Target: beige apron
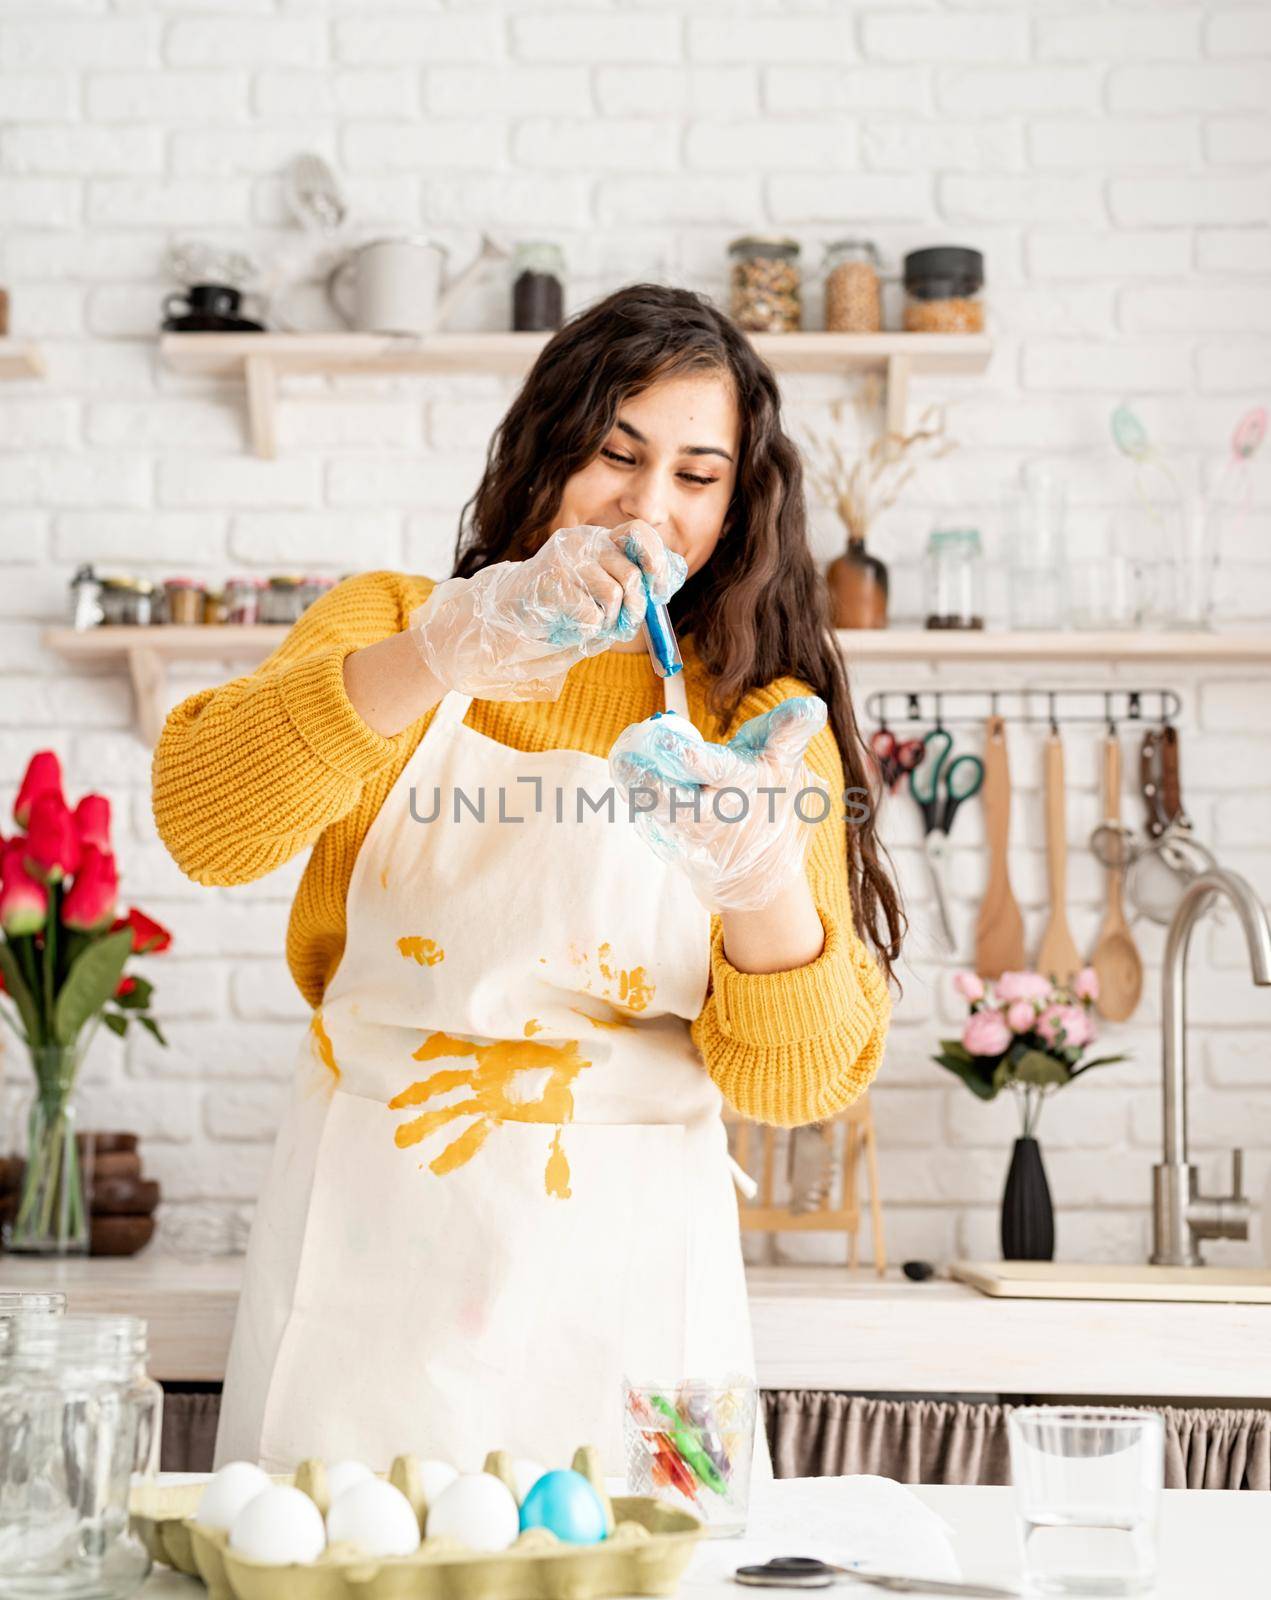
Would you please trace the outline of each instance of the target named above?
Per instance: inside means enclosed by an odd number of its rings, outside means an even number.
[[[614,795],[614,821],[578,801],[612,792],[605,761],[565,749],[530,755],[506,747],[463,724],[469,700],[448,694],[368,832],[348,884],[346,950],[299,1052],[292,1093],[255,1220],[226,1378],[216,1461],[244,1458],[284,1471],[306,1456],[355,1457],[381,1469],[401,1450],[444,1458],[473,1471],[492,1447],[563,1465],[580,1442],[598,1444],[606,1473],[623,1472],[621,1381],[754,1373],[736,1205],[718,1093],[688,1035],[707,993],[709,919],[682,876],[647,852]],[[755,1457],[770,1472],[762,1436]]]

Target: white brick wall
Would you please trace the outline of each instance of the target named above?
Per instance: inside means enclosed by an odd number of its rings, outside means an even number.
[[[847,232],[873,235],[891,258],[931,241],[966,241],[986,250],[997,350],[984,378],[916,389],[915,402],[947,397],[960,453],[879,527],[877,549],[892,564],[897,616],[918,615],[921,546],[935,516],[978,522],[994,556],[1005,548],[1000,490],[1027,458],[1062,457],[1073,482],[1073,549],[1097,554],[1135,504],[1132,480],[1108,449],[1108,410],[1131,398],[1188,481],[1213,480],[1236,416],[1271,386],[1271,4],[1198,0],[1173,6],[1082,0],[1003,5],[986,0],[743,0],[743,4],[409,0],[81,0],[0,7],[0,279],[13,293],[14,330],[45,342],[50,380],[0,393],[0,800],[6,809],[30,751],[54,742],[74,792],[100,787],[115,803],[126,890],[176,930],[173,955],[151,963],[173,1048],[103,1040],[85,1087],[95,1123],[138,1127],[168,1198],[163,1237],[184,1248],[239,1249],[305,1013],[280,959],[287,911],[303,862],[240,890],[199,890],[180,877],[155,838],[148,802],[149,755],[130,735],[127,683],[39,653],[39,625],[60,610],[66,578],[85,558],[162,573],[388,565],[444,573],[456,519],[512,387],[492,377],[296,383],[281,405],[282,459],[262,464],[244,453],[241,394],[159,370],[153,350],[165,245],[175,233],[295,251],[278,175],[291,152],[316,147],[338,165],[358,224],[427,230],[465,257],[481,229],[561,240],[572,266],[571,306],[644,274],[723,292],[727,239],[748,228],[791,228],[815,266],[824,241]],[[996,1206],[1013,1126],[1009,1105],[980,1106],[928,1061],[934,1039],[959,1021],[947,961],[931,958],[930,905],[913,808],[897,801],[886,821],[915,922],[888,1061],[876,1091],[890,1244],[896,1256],[995,1252]],[[1157,1140],[1160,929],[1138,927],[1150,969],[1141,1013],[1116,1037],[1135,1057],[1048,1105],[1043,1124],[1063,1255],[1137,1259],[1145,1252],[1150,1168]],[[1194,816],[1219,853],[1271,896],[1271,741],[1266,680],[1244,670],[910,671],[858,671],[858,688],[935,683],[1172,683],[1184,696],[1184,778]],[[1251,988],[1231,918],[1194,941],[1192,1133],[1205,1180],[1226,1179],[1225,1148],[1243,1139],[1254,1196],[1271,1181],[1271,1000]],[[1271,626],[1271,469],[1261,467],[1248,513],[1224,528],[1223,603],[1244,626]],[[1071,921],[1083,941],[1098,927],[1100,876],[1081,848],[1098,811],[1096,730],[1068,735]],[[1013,742],[1015,877],[1033,939],[1045,915],[1038,743],[1024,734]],[[983,873],[979,816],[961,819],[951,861],[959,929],[969,936]],[[792,422],[821,429],[843,385],[823,377],[789,384]],[[507,284],[497,279],[463,307],[464,326],[500,326]],[[831,513],[815,509],[818,550],[828,558],[840,538]],[[193,665],[175,675],[174,697],[207,681]],[[1260,1238],[1210,1258],[1259,1261]],[[11,1064],[2,1107],[11,1116],[22,1072]]]

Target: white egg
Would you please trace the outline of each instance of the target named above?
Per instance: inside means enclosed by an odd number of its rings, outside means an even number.
[[[327,1467],[327,1503],[332,1504],[348,1489],[356,1484],[373,1477],[371,1469],[360,1461],[346,1459],[337,1462]]]
[[[516,1496],[519,1503],[523,1502],[532,1487],[547,1470],[545,1466],[531,1458],[514,1458],[511,1463],[511,1471],[516,1487]]]
[[[314,1562],[326,1547],[326,1535],[322,1517],[313,1501],[300,1490],[290,1486],[271,1486],[251,1500],[239,1513],[230,1530],[230,1548],[247,1559],[269,1565],[284,1565]]]
[[[243,1507],[253,1498],[271,1486],[269,1477],[258,1465],[244,1461],[235,1461],[220,1469],[209,1481],[199,1502],[194,1520],[203,1526],[221,1530],[228,1530]]]
[[[332,1504],[327,1516],[327,1535],[332,1544],[346,1542],[356,1546],[363,1555],[379,1558],[410,1555],[418,1549],[420,1542],[419,1525],[409,1502],[397,1487],[372,1477],[349,1486]]]
[[[457,1469],[447,1462],[437,1459],[425,1459],[420,1462],[419,1467],[420,1485],[426,1501],[430,1506],[459,1476]]]
[[[513,1495],[498,1478],[487,1472],[459,1475],[428,1510],[426,1528],[427,1536],[449,1535],[470,1549],[485,1552],[497,1552],[508,1548],[516,1540],[519,1530],[519,1511]]]

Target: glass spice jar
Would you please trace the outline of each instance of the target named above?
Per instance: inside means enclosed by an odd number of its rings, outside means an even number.
[[[265,581],[256,578],[239,576],[227,579],[223,590],[225,621],[231,624],[246,625],[257,624],[260,620],[261,593]]]
[[[122,1316],[17,1316],[0,1327],[0,1524],[4,1594],[125,1599],[141,1587],[151,1567],[150,1556],[129,1527],[129,1498],[133,1473],[154,1477],[159,1463],[163,1393],[146,1372],[147,1342],[145,1321]]]
[[[562,325],[564,310],[564,260],[560,247],[548,242],[525,242],[516,247],[512,268],[513,331],[554,331]]]
[[[176,625],[191,625],[201,623],[203,618],[204,588],[194,580],[187,577],[176,577],[164,581],[164,590],[166,605],[166,622]]]
[[[154,620],[155,607],[155,585],[144,579],[124,576],[102,578],[99,596],[103,623],[107,625],[120,626],[150,625]]]
[[[974,529],[937,529],[930,533],[926,561],[926,629],[983,629],[983,558],[979,532]]]
[[[847,238],[827,245],[825,295],[825,326],[827,331],[871,333],[881,330],[880,258],[876,247],[868,240]]]
[[[750,235],[737,238],[728,246],[731,263],[731,315],[740,327],[751,332],[797,332],[801,322],[801,282],[799,262],[800,247],[797,241],[783,236]]]
[[[301,590],[304,579],[299,575],[272,575],[267,581],[267,586],[261,596],[260,621],[269,624],[292,624],[298,619],[304,608]]]
[[[945,246],[912,251],[904,257],[904,324],[906,331],[924,333],[980,333],[985,327],[984,282],[984,262],[981,252],[967,247]]]
[[[201,618],[202,625],[220,625],[226,622],[226,612],[225,599],[223,590],[207,589],[203,595]]]

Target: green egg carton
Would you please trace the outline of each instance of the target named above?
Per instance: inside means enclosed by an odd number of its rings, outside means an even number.
[[[200,1577],[193,1545],[194,1515],[206,1486],[205,1480],[177,1484],[139,1483],[131,1490],[129,1507],[131,1528],[154,1560],[190,1577]],[[275,1484],[291,1484],[294,1478],[288,1475],[272,1475]]]
[[[608,1538],[592,1546],[569,1545],[541,1527],[524,1531],[506,1552],[476,1553],[447,1536],[425,1538],[418,1552],[404,1558],[368,1559],[347,1546],[330,1546],[315,1563],[278,1566],[252,1562],[230,1550],[226,1533],[189,1524],[190,1540],[196,1567],[213,1600],[595,1600],[611,1596],[672,1594],[705,1528],[702,1520],[650,1497],[608,1497],[593,1447],[581,1447],[574,1456],[573,1467],[589,1479],[605,1506]],[[428,1510],[420,1487],[418,1458],[404,1455],[394,1462],[388,1479],[405,1494],[424,1527]],[[320,1505],[325,1489],[325,1468],[321,1462],[304,1462],[293,1481]],[[488,1455],[484,1467],[515,1491],[508,1452],[496,1451]]]

